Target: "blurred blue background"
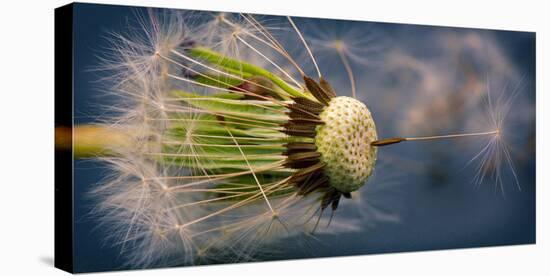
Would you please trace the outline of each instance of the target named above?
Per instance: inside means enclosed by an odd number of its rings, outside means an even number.
[[[477,188],[472,182],[476,166],[463,166],[483,147],[483,143],[475,140],[404,144],[380,149],[376,172],[359,196],[366,204],[344,205],[335,216],[352,214],[361,218],[361,230],[335,235],[321,232],[317,235],[322,242],[310,241],[304,246],[303,237],[290,238],[284,242],[287,246],[281,254],[266,256],[264,260],[333,256],[535,243],[535,121],[534,114],[535,92],[535,33],[467,29],[380,23],[296,18],[296,22],[311,41],[322,69],[339,94],[351,95],[345,72],[325,50],[330,50],[330,36],[337,38],[341,29],[345,39],[358,39],[350,42],[349,52],[356,75],[359,98],[366,102],[374,116],[380,137],[403,135],[427,135],[477,129],[487,82],[499,93],[511,93],[517,85],[518,94],[508,121],[511,130],[509,142],[521,188],[517,188],[509,172],[504,174],[504,186],[498,188],[490,178]],[[99,64],[97,58],[107,47],[106,32],[124,32],[132,23],[136,13],[146,13],[139,8],[78,4],[75,9],[75,61],[74,65],[75,95],[75,123],[80,124],[91,123],[104,112],[98,106],[108,105],[112,98],[102,96],[98,75],[90,70]],[[104,229],[96,228],[97,222],[88,215],[95,202],[86,195],[90,188],[109,173],[100,162],[89,160],[75,160],[75,270],[79,272],[124,269],[124,260],[117,248],[103,242]],[[273,22],[284,22],[284,18],[272,17]],[[361,210],[357,208],[372,208],[377,211]]]

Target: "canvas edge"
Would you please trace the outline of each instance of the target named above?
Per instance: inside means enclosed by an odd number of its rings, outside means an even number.
[[[74,272],[74,210],[73,197],[74,193],[73,182],[73,162],[72,145],[70,149],[61,149],[55,148],[55,169],[54,178],[55,192],[54,255],[54,266],[62,270],[72,273]],[[74,36],[73,11],[74,5],[71,3],[55,9],[54,29],[55,29],[54,49],[55,71],[54,83],[55,95],[55,127],[63,127],[69,130],[62,135],[69,135],[70,142],[72,139],[73,113],[73,40]],[[55,140],[62,139],[61,134],[57,132],[55,134]]]

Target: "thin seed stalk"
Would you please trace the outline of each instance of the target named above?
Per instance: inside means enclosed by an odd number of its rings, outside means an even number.
[[[446,135],[424,136],[414,137],[396,137],[381,139],[372,142],[371,145],[380,147],[381,146],[385,146],[398,143],[405,141],[426,141],[435,140],[450,139],[481,136],[496,135],[500,135],[500,130],[496,130],[483,132],[469,133],[450,134]]]

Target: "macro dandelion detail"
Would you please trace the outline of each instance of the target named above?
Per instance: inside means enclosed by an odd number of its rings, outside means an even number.
[[[294,238],[295,246],[305,249],[327,231],[334,234],[358,231],[360,224],[388,221],[398,223],[400,218],[376,207],[376,198],[366,193],[371,189],[392,187],[387,172],[403,171],[405,178],[422,173],[424,165],[413,162],[400,163],[390,150],[411,144],[414,149],[422,149],[425,145],[461,141],[467,145],[482,146],[479,152],[459,154],[460,166],[480,165],[470,175],[473,182],[479,184],[490,181],[504,191],[503,183],[514,182],[520,191],[521,186],[512,151],[505,140],[510,134],[505,126],[512,105],[521,89],[504,90],[496,101],[488,91],[471,94],[460,100],[457,95],[450,104],[465,109],[452,114],[467,114],[482,101],[486,103],[473,121],[464,120],[459,128],[445,129],[439,120],[460,118],[452,115],[434,116],[433,121],[420,119],[437,106],[415,109],[415,100],[405,100],[406,124],[416,130],[388,131],[398,118],[397,109],[383,105],[396,102],[384,98],[394,95],[390,88],[365,98],[365,91],[385,81],[376,71],[388,76],[396,76],[408,70],[425,73],[428,83],[431,71],[405,58],[392,59],[405,53],[377,46],[375,38],[353,41],[361,31],[349,31],[333,40],[323,33],[316,35],[309,25],[290,17],[265,17],[255,15],[149,9],[132,13],[135,21],[122,31],[110,32],[105,35],[108,45],[95,58],[97,66],[87,71],[99,76],[99,82],[111,100],[100,108],[105,112],[88,124],[56,129],[57,149],[71,148],[75,156],[101,163],[109,170],[107,176],[85,192],[95,205],[88,215],[107,235],[104,239],[107,245],[117,249],[125,264],[130,267],[146,267],[234,262],[269,259],[281,250],[281,240]],[[338,78],[323,74],[327,65],[341,68]],[[417,98],[434,99],[434,94],[418,94]],[[371,73],[370,84],[364,85],[363,75]],[[489,125],[477,124],[481,118],[488,118]],[[418,90],[432,92],[431,84]],[[366,72],[356,70],[368,65]]]
[[[252,16],[242,15],[240,21],[222,14],[215,17],[216,22],[225,26],[230,32],[231,43],[239,43],[282,72],[282,77],[249,62],[237,54],[218,52],[215,41],[226,44],[226,33],[217,34],[207,31],[206,42],[199,36],[194,36],[190,27],[185,27],[185,19],[178,14],[160,14],[150,11],[144,27],[147,31],[144,39],[113,34],[114,49],[118,54],[114,60],[105,60],[105,68],[114,70],[117,91],[128,102],[134,103],[108,126],[113,133],[124,133],[128,136],[126,145],[116,144],[108,150],[115,156],[104,159],[117,171],[116,179],[98,187],[93,193],[102,199],[97,211],[104,219],[119,226],[114,232],[124,251],[137,252],[133,260],[137,264],[149,265],[175,250],[191,260],[198,258],[212,258],[229,246],[235,250],[234,257],[247,259],[254,256],[256,249],[274,238],[306,231],[314,232],[325,209],[336,210],[341,197],[351,198],[351,193],[364,185],[374,169],[377,149],[369,144],[377,138],[374,122],[366,106],[353,98],[338,96],[327,80],[321,77],[318,82],[305,74],[296,61],[292,62],[300,73],[302,81],[298,81],[278,65],[253,43],[265,44],[288,59],[293,59],[264,26]],[[293,21],[288,19],[299,37],[303,38]]]

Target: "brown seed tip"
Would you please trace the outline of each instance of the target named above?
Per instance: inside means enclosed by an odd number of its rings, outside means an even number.
[[[389,138],[378,140],[371,142],[371,146],[377,146],[377,147],[389,145],[399,143],[406,140],[405,138],[395,137],[391,138]]]

